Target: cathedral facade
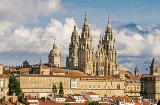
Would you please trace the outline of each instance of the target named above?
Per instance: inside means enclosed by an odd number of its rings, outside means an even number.
[[[74,26],[74,30],[72,33],[70,46],[69,44],[69,56],[66,57],[66,67],[68,67],[72,68],[77,67],[79,70],[84,72],[88,74],[100,76],[111,76],[119,74],[119,71],[117,59],[117,52],[115,46],[115,39],[113,36],[112,29],[108,18],[108,23],[105,34],[105,36],[103,39],[100,34],[100,38],[98,46],[98,49],[97,47],[95,55],[94,53],[94,48],[92,44],[92,38],[90,34],[89,25],[87,19],[85,14],[85,16],[84,23],[82,28],[82,32],[80,36],[78,34],[76,30],[76,26]]]

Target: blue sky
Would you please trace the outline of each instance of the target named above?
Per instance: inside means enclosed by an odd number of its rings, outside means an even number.
[[[45,27],[50,20],[50,18],[54,18],[59,20],[63,23],[66,17],[70,17],[76,19],[78,25],[82,26],[85,12],[86,12],[87,16],[88,19],[91,24],[95,24],[100,27],[105,27],[107,22],[106,22],[108,17],[112,18],[111,19],[111,21],[118,21],[128,23],[132,22],[135,23],[143,25],[150,24],[157,24],[157,21],[160,20],[160,16],[159,12],[160,8],[160,1],[158,0],[150,1],[152,0],[93,0],[80,0],[82,1],[76,0],[62,0],[61,2],[64,9],[63,11],[60,11],[55,14],[51,15],[47,17],[40,16],[39,19],[39,24],[37,25],[43,26]],[[35,26],[35,24],[32,24],[32,26]]]
[[[159,12],[160,8],[160,0],[95,0],[37,0],[39,1],[31,0],[18,0],[14,1],[6,0],[1,0],[0,3],[1,6],[0,11],[0,63],[7,65],[21,65],[23,61],[27,59],[32,64],[39,63],[40,58],[44,62],[48,62],[48,54],[52,47],[55,38],[59,49],[62,53],[63,65],[65,65],[65,58],[68,53],[68,46],[70,42],[70,36],[73,30],[73,26],[75,25],[75,21],[76,19],[77,29],[80,36],[83,23],[85,12],[86,12],[88,21],[90,25],[90,33],[94,40],[93,44],[95,49],[99,39],[100,33],[103,37],[107,22],[109,16],[113,30],[114,35],[116,39],[116,44],[118,51],[118,57],[121,69],[125,69],[129,70],[133,72],[134,68],[137,64],[143,74],[149,72],[144,70],[149,67],[149,66],[153,57],[155,57],[160,67],[160,48],[159,50],[160,43],[160,16]]]

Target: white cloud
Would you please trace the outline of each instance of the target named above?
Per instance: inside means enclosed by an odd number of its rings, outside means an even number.
[[[138,57],[145,56],[151,57],[152,56],[156,56],[160,57],[159,52],[160,52],[159,48],[160,44],[160,30],[158,29],[150,29],[147,34],[143,34],[134,30],[133,28],[133,30],[129,29],[122,29],[120,30],[114,30],[114,35],[116,38],[117,43],[118,51],[119,56],[134,56]],[[154,31],[155,30],[157,31]]]
[[[38,17],[41,16],[47,16],[54,13],[58,11],[62,8],[61,5],[61,4],[60,0],[13,0],[15,1],[9,0],[1,0],[0,3],[0,11],[1,17],[0,15],[0,20],[4,20],[18,22],[23,22],[27,21],[27,20],[36,22],[38,21]]]

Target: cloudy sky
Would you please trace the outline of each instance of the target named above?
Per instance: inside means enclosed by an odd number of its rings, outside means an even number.
[[[62,61],[65,66],[65,58],[68,53],[68,46],[70,42],[70,37],[76,20],[77,29],[80,36],[81,30],[83,24],[85,11],[86,12],[88,21],[90,26],[90,32],[93,39],[95,50],[99,39],[100,35],[104,36],[105,31],[107,23],[107,18],[110,17],[111,24],[113,29],[114,36],[116,39],[116,44],[118,52],[118,60],[121,69],[129,70],[133,72],[136,65],[137,64],[141,73],[150,73],[145,68],[149,68],[152,58],[155,57],[160,68],[160,12],[159,14],[160,6],[160,1],[158,0],[150,1],[152,0],[93,0],[51,0],[0,0],[0,5],[0,63],[6,65],[22,65],[22,62],[27,59],[31,64],[37,64],[41,59],[43,63],[46,63],[48,59],[48,54],[52,47],[55,38],[58,47],[62,54],[63,61]]]

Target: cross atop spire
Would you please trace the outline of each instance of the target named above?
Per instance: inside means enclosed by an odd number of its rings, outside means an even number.
[[[85,11],[85,16],[84,23],[87,23],[87,20],[86,13]]]
[[[85,22],[87,20],[86,15],[86,11],[85,14]]]
[[[100,34],[100,43],[102,43],[102,36]]]

